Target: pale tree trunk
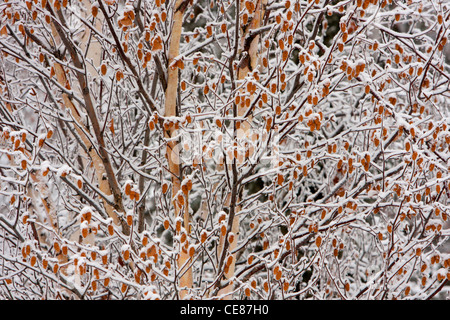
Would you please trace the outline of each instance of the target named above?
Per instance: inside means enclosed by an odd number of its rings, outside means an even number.
[[[75,86],[68,82],[64,68],[58,63],[54,63],[53,67],[58,81],[63,86],[68,86],[76,90],[84,97],[86,109],[94,129],[94,136],[87,136],[91,133],[84,124],[80,113],[75,105],[67,94],[63,93],[63,108],[68,108],[71,112],[75,124],[75,128],[89,154],[95,171],[98,188],[104,195],[108,197],[114,194],[114,205],[112,205],[102,197],[103,205],[107,214],[112,220],[116,227],[126,235],[130,234],[130,229],[124,220],[120,220],[117,212],[124,212],[121,192],[119,187],[106,151],[106,147],[102,135],[94,106],[88,85],[88,75],[78,74],[78,82],[79,86]],[[86,55],[86,59],[90,59],[93,65],[87,64],[87,73],[94,77],[98,75],[96,68],[100,66],[101,60],[102,49],[99,43],[90,38],[90,30],[82,36],[81,49],[86,48],[88,41],[91,41]],[[76,66],[80,67],[81,63],[79,56],[69,42],[64,33],[58,26],[52,23],[52,31],[54,38],[59,43],[63,43],[71,54],[73,61]],[[95,241],[94,234],[90,233],[82,242],[93,245]],[[101,15],[96,19],[95,28],[101,29]],[[80,279],[78,273],[78,268],[75,268],[75,280],[80,285]],[[84,1],[87,11],[85,12],[91,12],[91,6],[89,1]],[[91,141],[97,140],[98,144],[96,149],[92,144]],[[61,12],[56,11],[56,15],[62,17]],[[46,4],[50,9],[50,3]]]
[[[121,221],[115,211],[124,212],[121,192],[112,168],[103,138],[88,85],[87,75],[77,74],[79,89],[85,101],[85,105],[87,113],[91,121],[94,132],[95,138],[91,136],[91,140],[97,140],[98,145],[95,149],[88,136],[89,132],[83,122],[80,113],[67,94],[63,94],[64,107],[69,108],[74,119],[76,129],[91,157],[93,165],[95,169],[99,190],[106,196],[114,195],[114,207],[104,199],[103,200],[105,211],[117,227],[121,227],[123,232],[127,235],[130,231],[128,226],[123,220]],[[68,40],[62,29],[57,25],[52,22],[52,32],[56,40],[63,43],[68,50],[76,67],[81,67],[81,62],[79,56]],[[63,68],[59,63],[55,63],[54,68],[57,79],[60,85],[74,87],[69,83]],[[87,56],[92,59],[94,63],[100,63],[101,49],[99,45],[94,42],[90,48]],[[93,66],[87,69],[95,75],[97,73]],[[56,15],[62,16],[60,11],[56,11]],[[51,9],[50,3],[47,3],[47,7]],[[101,23],[97,23],[97,27],[100,27]]]
[[[240,41],[239,46],[240,53],[245,54],[247,58],[241,61],[238,67],[237,76],[238,80],[242,80],[246,78],[251,71],[256,69],[258,63],[259,41],[259,34],[250,37],[250,41],[247,40],[250,31],[260,27],[265,11],[264,11],[267,0],[256,0],[253,16],[246,29],[241,28],[239,36]],[[236,205],[233,219],[231,229],[227,232],[225,236],[221,236],[219,244],[219,252],[223,252],[225,246],[225,242],[228,242],[228,252],[230,253],[234,251],[237,245],[239,229],[239,220],[238,213],[241,207]],[[235,273],[236,253],[232,253],[231,264],[226,265],[224,275],[225,279],[230,280],[229,284],[217,293],[225,299],[232,299],[233,283],[232,279]],[[251,136],[251,124],[252,118],[250,114],[246,120],[241,123],[239,133],[236,138],[242,137],[242,135]],[[237,117],[244,117],[248,109],[244,103],[237,104]],[[233,199],[230,194],[227,199],[227,207]],[[228,239],[230,232],[234,235],[231,242]],[[240,0],[240,8],[244,7],[244,1]],[[236,195],[235,203],[239,203],[239,195]],[[235,160],[240,163],[246,159],[238,159]]]
[[[51,228],[56,235],[61,236],[61,233],[59,227],[57,213],[54,205],[44,177],[41,172],[31,171],[29,174],[30,178],[36,185],[26,184],[24,192],[29,199],[31,199],[31,204],[28,210],[28,217],[33,216],[33,209],[43,213],[46,215],[37,215],[38,222]],[[40,232],[40,228],[32,221],[32,227],[35,231],[34,234],[35,240],[37,240],[39,245],[44,244],[50,247],[54,244],[48,239],[45,232]],[[68,262],[67,257],[59,253],[56,256],[60,265]],[[14,104],[6,103],[6,108],[11,114],[17,110]],[[20,150],[31,162],[33,155],[24,148]],[[5,93],[0,90],[0,93],[6,97],[10,98],[8,88],[7,85]],[[10,158],[11,167],[16,166],[12,158]],[[66,273],[64,268],[61,268],[61,272],[65,275]],[[50,133],[51,128],[47,134],[47,138],[51,137]],[[39,257],[42,259],[45,257],[41,256]],[[41,207],[44,210],[40,210]]]
[[[190,1],[184,0],[177,0],[174,7],[172,32],[170,42],[168,56],[168,72],[167,87],[165,95],[165,117],[173,117],[178,116],[177,112],[178,76],[178,70],[175,59],[179,54],[179,50],[182,28],[183,15],[187,6]],[[178,141],[171,139],[177,135],[177,131],[173,125],[164,134],[168,138],[167,149],[167,157],[172,178],[172,199],[176,217],[182,217],[184,222],[184,228],[186,233],[190,233],[189,220],[190,222],[189,211],[188,196],[181,193],[181,184],[182,176]],[[184,273],[180,278],[179,286],[188,288],[192,287],[192,268],[186,269],[190,259],[186,247],[182,244],[177,263],[179,272]],[[180,290],[180,297],[183,298],[187,295],[187,290]]]
[[[109,180],[105,178],[107,175],[103,161],[91,142],[92,137],[88,137],[89,132],[85,125],[77,108],[68,95],[64,93],[63,98],[64,103],[63,108],[68,108],[71,112],[75,124],[75,128],[77,132],[89,153],[96,174],[96,178],[99,190],[106,196],[111,196],[112,192],[109,184]],[[86,72],[93,77],[99,76],[96,69],[100,66],[101,61],[102,47],[94,38],[90,38],[91,29],[88,29],[81,39],[80,46],[83,51],[90,42],[85,58],[91,60],[92,64],[86,63]],[[64,68],[58,63],[54,63],[53,67],[58,81],[63,86],[70,86],[81,95],[84,87],[73,86],[68,81]],[[109,217],[112,218],[114,224],[118,227],[122,225],[116,212],[114,207],[109,204],[105,199],[102,199],[105,210]],[[91,231],[86,237],[82,238],[83,244],[95,245],[95,235]],[[62,42],[54,24],[52,24],[52,31],[54,38],[58,43]],[[85,13],[88,14],[91,12],[91,5],[90,1],[84,0],[83,3],[86,9]],[[81,282],[78,267],[74,271],[75,281],[79,286]],[[101,26],[101,15],[95,19],[95,26],[100,32]],[[78,230],[72,237],[72,241],[77,241],[80,236],[80,232]],[[80,146],[79,150],[81,154],[84,154],[84,150]],[[89,77],[86,75],[86,79]]]

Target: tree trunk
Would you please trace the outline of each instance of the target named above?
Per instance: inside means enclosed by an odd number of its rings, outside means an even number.
[[[169,49],[168,60],[168,72],[167,87],[165,95],[165,117],[174,117],[178,116],[177,112],[178,76],[178,70],[175,59],[179,54],[179,50],[182,27],[183,15],[189,1],[183,0],[177,0],[174,7],[172,32]],[[185,232],[190,233],[189,220],[190,222],[189,211],[188,197],[181,192],[182,172],[181,173],[182,166],[180,159],[178,140],[171,140],[177,135],[177,131],[173,125],[167,130],[165,130],[165,135],[168,140],[166,152],[170,170],[172,177],[172,200],[175,212],[175,217],[183,217]],[[180,278],[179,286],[188,288],[192,287],[192,268],[186,269],[185,264],[189,264],[189,256],[186,248],[183,244],[178,259],[178,272],[184,273]],[[187,290],[180,290],[180,298],[186,297]]]
[[[264,11],[267,0],[257,0],[253,17],[246,29],[241,28],[239,38],[241,42],[239,48],[242,54],[246,54],[247,57],[238,65],[238,80],[244,80],[252,70],[256,69],[258,62],[258,55],[259,35],[249,36],[249,32],[260,27],[264,15]],[[225,237],[220,237],[219,252],[222,252],[230,231],[234,234],[233,240],[228,245],[228,251],[229,253],[233,252],[237,245],[239,230],[239,220],[238,213],[241,208],[236,205],[231,230],[225,234]],[[232,278],[235,272],[236,253],[230,255],[233,257],[231,263],[226,269],[224,273],[225,278],[231,281],[228,285],[219,291],[219,295],[223,295],[225,299],[231,299],[233,287]],[[252,118],[251,115],[240,125],[240,132],[244,135],[251,135],[251,122]],[[248,109],[243,103],[237,105],[237,117],[244,117]],[[244,1],[240,0],[240,8],[244,7]],[[237,195],[235,203],[239,203],[239,195]],[[231,197],[228,198],[231,202]]]

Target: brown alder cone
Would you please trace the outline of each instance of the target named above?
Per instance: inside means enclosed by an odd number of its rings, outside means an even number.
[[[320,247],[322,243],[322,239],[321,236],[317,236],[316,240],[315,241],[316,246],[319,247]]]

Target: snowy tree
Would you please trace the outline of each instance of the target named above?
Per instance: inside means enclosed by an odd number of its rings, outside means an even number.
[[[428,299],[445,297],[450,279],[450,185],[450,56],[447,44],[450,31],[450,2],[433,0],[126,0],[3,0],[0,7],[0,299]]]

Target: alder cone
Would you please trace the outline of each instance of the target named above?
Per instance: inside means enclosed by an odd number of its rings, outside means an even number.
[[[162,186],[162,190],[163,194],[166,194],[168,190],[168,184],[166,183],[165,182]]]
[[[107,71],[107,66],[104,64],[102,64],[101,67],[101,71],[102,75],[106,75]]]
[[[170,225],[170,221],[166,219],[166,221],[165,219],[163,224],[165,229],[165,230],[169,229]]]
[[[54,245],[53,246],[56,253],[59,253],[61,249],[61,248],[58,242],[54,242]]]
[[[109,224],[111,225],[108,225],[108,232],[111,236],[114,235],[114,229],[113,225]]]
[[[322,243],[322,239],[321,236],[317,236],[315,242],[316,246],[319,247],[320,247]]]
[[[129,260],[130,256],[130,252],[129,250],[125,250],[123,254],[124,259],[125,261]]]

